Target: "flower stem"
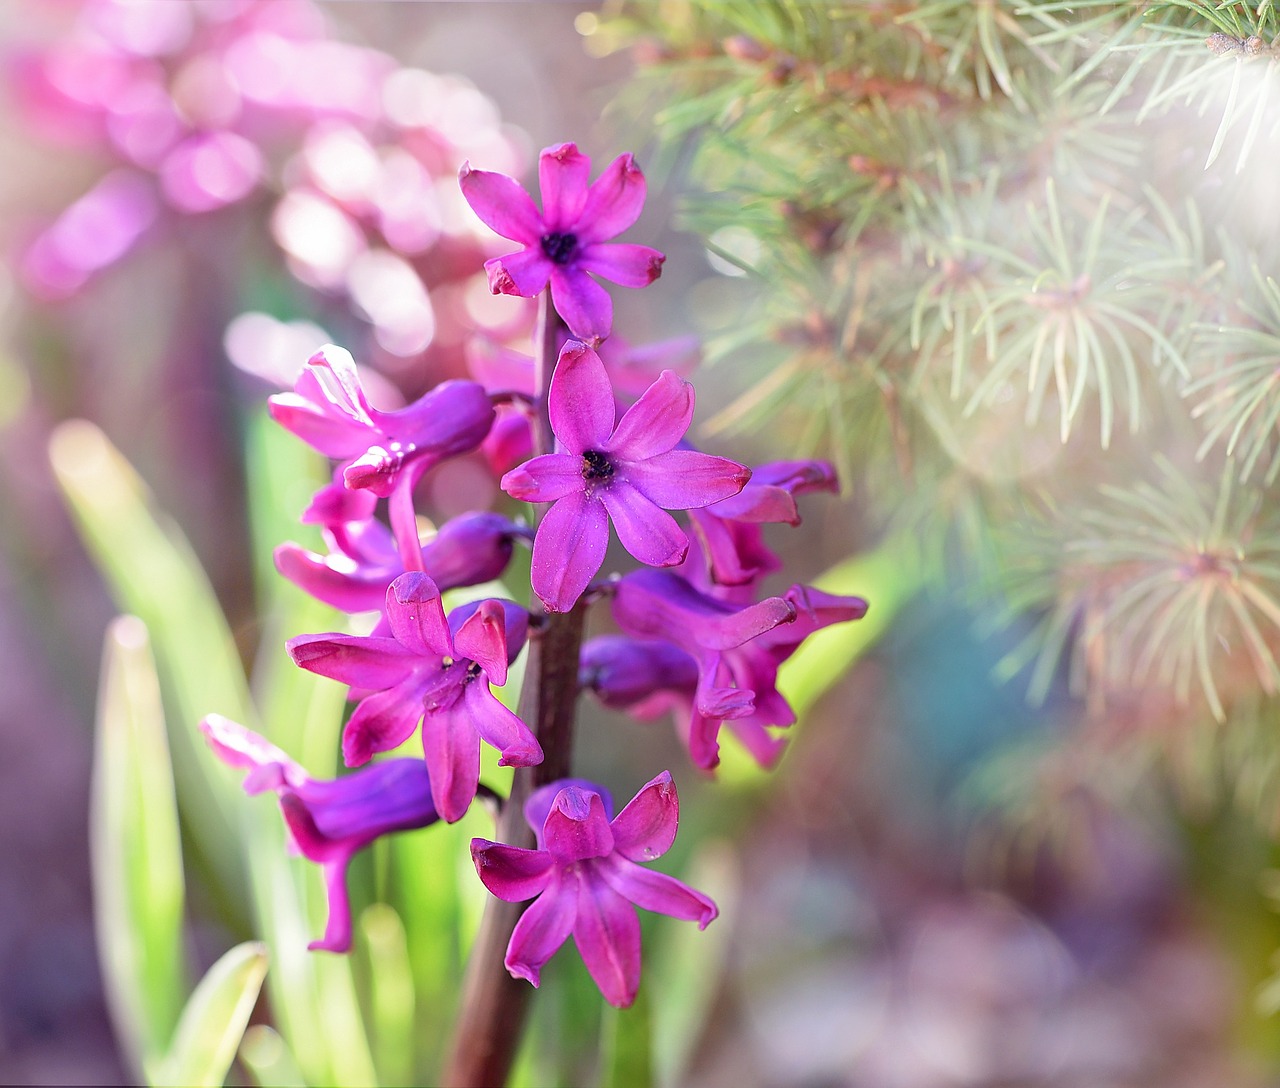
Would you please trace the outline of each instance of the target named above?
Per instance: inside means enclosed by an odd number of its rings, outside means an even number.
[[[450,1088],[505,1085],[522,1033],[532,989],[526,981],[512,978],[503,964],[511,934],[525,905],[489,898],[468,963],[451,1051],[442,1072],[442,1083]],[[530,639],[518,714],[536,734],[545,756],[541,765],[515,770],[511,792],[498,817],[496,840],[531,850],[536,840],[523,815],[524,801],[537,788],[570,775],[578,682],[578,661],[587,604],[581,600],[571,612],[544,614],[536,598],[529,609],[541,619],[537,636]],[[533,454],[551,452],[553,440],[547,409],[547,392],[557,356],[561,321],[546,292],[541,299],[535,375],[537,412],[533,422]]]

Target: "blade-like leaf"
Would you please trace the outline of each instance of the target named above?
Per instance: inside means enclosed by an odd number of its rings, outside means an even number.
[[[109,627],[106,638],[99,701],[91,794],[90,841],[97,942],[109,1007],[116,1032],[128,1061],[138,1073],[167,1049],[187,987],[183,943],[184,880],[178,814],[158,681],[145,627],[137,617],[120,617]]]

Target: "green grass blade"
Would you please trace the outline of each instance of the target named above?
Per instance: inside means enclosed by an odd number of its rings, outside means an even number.
[[[185,892],[178,813],[158,681],[145,627],[136,617],[120,617],[109,627],[105,643],[91,791],[90,849],[94,891],[96,936],[108,1003],[116,1033],[128,1062],[138,1074],[167,1049],[188,987],[183,949],[183,908]]]

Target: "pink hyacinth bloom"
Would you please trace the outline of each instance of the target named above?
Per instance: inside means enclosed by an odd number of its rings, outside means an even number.
[[[336,633],[297,636],[286,643],[289,654],[300,667],[350,685],[365,694],[343,731],[343,755],[348,767],[363,764],[375,753],[395,748],[407,739],[421,720],[425,761],[438,811],[448,823],[462,818],[476,793],[479,777],[479,744],[482,739],[501,752],[500,766],[529,766],[542,761],[542,750],[528,727],[492,694],[489,683],[505,684],[509,662],[518,654],[526,638],[528,614],[515,603],[489,599],[454,609],[446,619],[437,585],[425,574],[411,571],[393,580],[385,596],[385,614],[391,636],[355,636]]]
[[[323,939],[311,943],[308,948],[344,952],[351,948],[351,913],[346,884],[346,870],[353,855],[384,834],[427,826],[438,819],[425,766],[417,759],[391,759],[335,780],[315,780],[283,752],[249,729],[218,715],[209,715],[199,725],[217,756],[228,765],[248,772],[243,785],[249,795],[271,790],[276,793],[289,834],[291,848],[323,868],[330,911]]]
[[[348,461],[343,473],[348,488],[366,488],[379,497],[389,497],[402,478],[412,486],[428,468],[447,458],[475,449],[487,435],[495,414],[484,388],[474,381],[445,381],[405,408],[383,412],[369,406],[350,352],[328,344],[308,360],[291,391],[271,396],[267,402],[273,419],[322,453],[337,460]]]
[[[647,196],[644,176],[630,154],[621,155],[589,186],[590,160],[571,142],[543,149],[539,159],[539,178],[543,209],[540,214],[529,195],[512,177],[474,169],[464,162],[459,175],[463,195],[477,216],[499,235],[523,244],[523,250],[487,261],[485,265],[492,293],[533,297],[550,286],[552,302],[575,337],[594,344],[610,336],[613,304],[607,291],[591,278],[591,273],[626,287],[644,287],[659,276],[665,256],[653,248],[632,244],[601,244],[635,224]]]
[[[714,901],[670,876],[644,868],[640,863],[658,859],[673,843],[678,825],[679,801],[669,772],[664,772],[644,786],[616,818],[611,818],[610,796],[602,788],[579,780],[561,780],[535,791],[525,804],[525,815],[537,836],[537,850],[524,849],[476,838],[470,847],[479,877],[492,894],[511,903],[538,897],[520,916],[509,943],[504,963],[512,976],[539,985],[541,968],[571,934],[588,970],[607,1001],[619,1008],[633,1003],[639,986],[641,966],[640,926],[635,906],[698,923],[704,929],[719,913]]]
[[[704,506],[738,493],[750,477],[749,469],[729,460],[678,447],[695,411],[693,386],[666,370],[618,420],[612,390],[603,364],[595,350],[573,341],[562,350],[549,390],[549,415],[559,452],[538,456],[504,475],[500,485],[510,496],[527,501],[555,503],[541,521],[534,542],[531,576],[533,589],[551,612],[569,611],[603,563],[611,519],[623,545],[633,557],[651,566],[673,566],[683,561],[689,549],[688,537],[667,511]]]

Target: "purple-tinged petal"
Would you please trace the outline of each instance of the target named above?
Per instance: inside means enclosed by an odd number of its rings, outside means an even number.
[[[557,780],[533,791],[525,801],[523,812],[527,822],[536,835],[540,851],[546,849],[543,834],[547,818],[551,812],[557,797],[565,788],[574,787],[586,793],[593,793],[599,796],[607,818],[612,819],[613,803],[610,791],[596,783],[584,779],[566,778]]]
[[[559,500],[546,513],[537,531],[532,554],[531,586],[550,612],[566,612],[571,610],[603,563],[608,545],[608,516],[603,504],[579,492]]]
[[[711,514],[705,509],[691,509],[689,513],[691,526],[700,545],[706,568],[712,582],[720,586],[747,586],[766,574],[781,569],[782,561],[765,543],[760,527],[753,524],[724,520]]]
[[[473,838],[471,844],[471,854],[479,877],[486,888],[496,897],[507,902],[520,902],[541,894],[552,880],[554,864],[550,855],[541,850],[530,850],[494,842],[480,838]]]
[[[356,850],[388,833],[427,826],[438,819],[426,767],[420,758],[397,758],[374,763],[336,779],[313,781],[294,791],[306,804],[317,831],[330,841],[346,843]]]
[[[285,578],[319,601],[348,613],[376,610],[382,608],[392,572],[384,570],[361,570],[343,556],[337,557],[344,569],[338,569],[334,556],[326,557],[313,553],[295,543],[285,543],[276,548],[273,557],[277,571]]]
[[[326,888],[328,907],[328,916],[323,937],[308,944],[308,951],[328,951],[336,953],[346,953],[352,949],[352,917],[346,880],[349,857],[344,856],[331,861],[322,866]]]
[[[355,361],[348,350],[332,344],[326,344],[311,356],[295,382],[295,391],[316,400],[322,398],[352,418],[366,423],[371,422],[372,413],[362,387]]]
[[[526,502],[553,502],[584,489],[583,464],[580,453],[554,453],[537,456],[505,474],[500,481],[501,488],[512,497]]]
[[[469,659],[479,665],[491,682],[499,686],[505,685],[507,676],[507,648],[505,610],[499,600],[487,599],[479,602],[477,608],[459,627],[453,637],[454,654],[459,658]]]
[[[543,231],[547,233],[567,231],[575,225],[587,198],[590,167],[590,159],[579,152],[575,144],[570,142],[542,149],[539,158],[539,181],[543,211]]]
[[[688,652],[663,639],[637,639],[622,635],[602,635],[588,640],[581,648],[579,678],[580,685],[593,691],[606,706],[629,710],[636,703],[664,690],[679,691],[692,695],[698,676],[697,662]]]
[[[754,522],[800,524],[800,518],[795,501],[795,495],[821,490],[832,492],[838,490],[838,481],[831,462],[819,460],[765,462],[754,470],[751,485],[736,497],[717,505],[713,512],[717,517]]]
[[[537,246],[543,231],[543,221],[528,193],[512,178],[495,172],[473,169],[465,161],[459,172],[459,183],[464,197],[478,218],[498,234],[526,245]]]
[[[639,986],[641,969],[641,943],[640,924],[634,908],[622,895],[612,889],[595,871],[580,875],[577,914],[572,931],[575,943],[590,975],[607,1001],[616,1007],[625,1008],[632,1004]]]
[[[355,687],[373,690],[389,688],[405,680],[420,662],[413,654],[393,638],[370,636],[357,636],[332,633],[296,636],[286,642],[286,648],[293,661],[301,668]]]
[[[687,537],[671,515],[653,503],[639,490],[624,483],[616,483],[599,491],[599,498],[609,513],[622,544],[633,557],[650,566],[666,567],[678,565],[684,560],[689,546]]]
[[[707,716],[699,711],[696,705],[691,705],[688,712],[688,723],[685,730],[685,738],[691,760],[695,766],[705,771],[712,771],[720,762],[718,737],[722,719]]]
[[[692,420],[695,407],[695,394],[692,384],[679,377],[674,371],[664,370],[635,403],[626,410],[604,447],[606,451],[626,461],[642,461],[672,450],[684,436]]]
[[[548,401],[550,424],[560,444],[569,455],[580,455],[589,450],[606,449],[615,421],[615,400],[606,369],[598,354],[584,343],[570,341],[562,348],[551,380]],[[581,464],[577,472],[581,479]]]
[[[234,768],[250,772],[244,783],[245,792],[254,794],[283,785],[299,787],[309,781],[309,775],[285,753],[256,733],[242,725],[220,715],[210,713],[199,724],[200,731],[204,733],[214,752],[221,761]]]
[[[609,886],[620,895],[640,908],[684,920],[697,921],[701,930],[718,916],[718,908],[711,899],[671,876],[645,868],[623,858],[614,856],[597,862],[595,869]]]
[[[669,772],[664,771],[644,786],[611,823],[616,853],[633,861],[648,861],[658,858],[670,848],[677,834],[679,819],[679,801],[675,785]]]
[[[496,405],[496,416],[494,425],[482,446],[483,453],[493,473],[500,476],[531,457],[533,453],[532,433],[529,420],[525,414],[509,405]]]
[[[764,725],[754,716],[726,723],[729,729],[763,769],[769,770],[776,766],[786,748],[786,740],[769,732]]]
[[[476,793],[480,768],[479,739],[468,716],[452,708],[424,715],[422,723],[422,738],[425,760],[436,805],[442,819],[453,824],[465,814]]]
[[[518,352],[477,334],[467,343],[466,354],[468,368],[473,376],[491,393],[506,392],[516,392],[532,397],[535,393],[535,363],[531,356]]]
[[[549,277],[552,302],[574,337],[588,344],[595,345],[608,338],[612,330],[613,304],[608,292],[583,270],[568,266],[551,265]]]
[[[510,560],[516,538],[532,541],[532,530],[497,513],[485,512],[471,512],[452,518],[441,527],[434,538],[422,550],[424,569],[442,591],[453,588],[479,584],[500,577]]]
[[[501,606],[503,615],[506,652],[506,661],[508,665],[515,660],[527,639],[529,618],[528,611],[516,602],[504,599],[490,599]],[[457,635],[461,628],[480,607],[481,601],[470,601],[451,610],[448,617],[449,626],[456,644]]]
[[[451,636],[440,599],[440,590],[432,579],[422,572],[408,572],[396,578],[389,587],[386,596],[386,613],[394,637],[411,652],[422,657],[441,657],[454,655]]]
[[[521,915],[513,931],[504,960],[505,967],[513,977],[526,979],[537,987],[540,981],[540,970],[570,935],[576,919],[578,908],[578,878],[571,874],[561,874],[555,870],[546,889]]]
[[[745,607],[735,607],[700,593],[678,575],[664,571],[638,570],[623,576],[618,582],[613,601],[613,615],[625,633],[640,636],[665,637],[688,649],[699,647],[715,651],[737,646],[797,617],[796,607],[784,598],[772,597]]]
[[[365,450],[369,444],[370,432],[368,425],[336,413],[293,393],[287,392],[268,396],[268,411],[272,419],[324,455],[332,458],[343,459],[356,456]]]
[[[671,369],[682,377],[687,377],[701,359],[701,343],[696,336],[683,336],[642,345],[630,345],[615,334],[601,346],[600,353],[618,392],[633,397],[639,397],[664,370]]]
[[[374,693],[362,700],[344,728],[342,742],[344,761],[349,768],[367,763],[376,752],[394,749],[410,736],[424,712],[422,699],[423,679],[416,675],[411,675],[396,687]]]
[[[657,504],[667,509],[690,509],[702,507],[736,494],[750,478],[750,470],[732,460],[691,450],[673,449],[628,466],[627,479]]]
[[[755,712],[755,693],[753,689],[743,687],[723,686],[719,682],[729,676],[721,677],[721,669],[714,667],[703,667],[695,694],[694,709],[709,718],[721,721],[748,717]]]
[[[624,287],[638,289],[649,285],[661,275],[661,270],[666,258],[664,254],[651,247],[634,244],[615,243],[611,244],[593,244],[581,249],[575,261],[575,266]]]
[[[647,187],[644,175],[631,154],[627,153],[614,159],[590,187],[579,217],[573,228],[581,245],[589,245],[612,238],[626,230],[635,223],[642,211],[646,196]]]
[[[497,295],[507,295],[531,298],[541,293],[546,287],[556,266],[542,253],[540,248],[530,248],[499,257],[488,259],[484,265],[491,293]]]
[[[331,527],[350,522],[367,522],[375,513],[377,497],[365,491],[348,489],[339,476],[337,480],[319,489],[299,519],[302,523]]]
[[[455,705],[453,713],[464,715],[482,739],[500,752],[499,766],[531,766],[543,762],[543,752],[534,735],[520,718],[493,695],[481,678],[467,685],[459,702]]]
[[[543,837],[546,849],[560,866],[566,866],[582,860],[607,856],[614,849],[614,839],[602,798],[594,787],[587,789],[573,784],[561,789],[554,799],[543,827]]]

